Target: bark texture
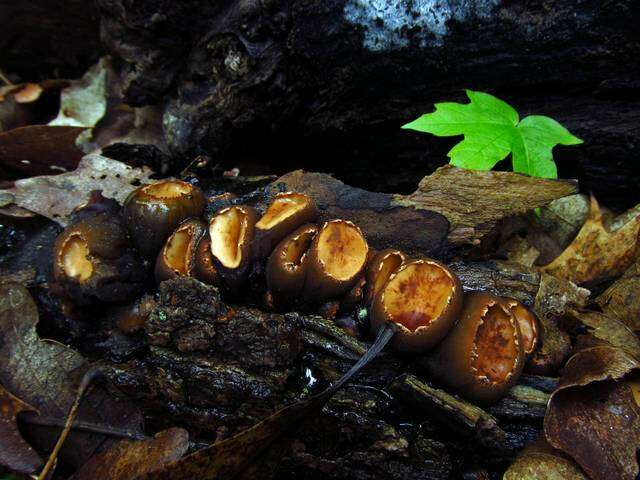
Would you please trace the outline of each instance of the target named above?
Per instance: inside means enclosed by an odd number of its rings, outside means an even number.
[[[161,285],[159,303],[145,324],[151,346],[140,337],[126,337],[105,323],[96,337],[99,348],[86,341],[80,346],[88,356],[99,356],[112,381],[128,396],[136,399],[154,427],[179,424],[188,428],[193,436],[204,439],[225,439],[301,397],[316,393],[341,376],[364,352],[368,345],[321,317],[296,314],[268,314],[252,308],[224,305],[216,289],[190,279],[169,280]],[[549,391],[554,387],[554,379],[524,376],[519,386],[488,412],[425,382],[417,361],[410,362],[386,351],[345,388],[338,393],[321,412],[302,422],[289,439],[281,442],[243,478],[404,478],[445,479],[460,476],[472,467],[491,472],[501,472],[516,452],[539,434]],[[492,271],[494,278],[508,279],[511,274],[494,266],[467,267],[467,275],[486,275],[481,270]],[[536,286],[521,282],[521,298]],[[204,331],[208,332],[207,342],[201,342]],[[518,280],[511,278],[513,289]]]
[[[463,100],[463,87],[489,91],[513,103],[523,115],[533,113],[552,115],[585,141],[583,146],[559,150],[560,176],[580,178],[584,191],[593,191],[613,206],[626,206],[638,200],[634,186],[640,178],[637,159],[640,140],[638,91],[640,38],[637,33],[640,5],[632,0],[601,1],[393,0],[370,2],[359,0],[290,0],[205,2],[200,0],[173,2],[100,0],[103,45],[119,60],[126,98],[134,105],[164,102],[164,133],[174,154],[205,154],[227,165],[240,165],[246,173],[265,164],[276,173],[295,161],[296,166],[336,173],[345,182],[374,190],[412,192],[419,178],[447,161],[445,154],[452,142],[398,130],[399,125],[432,108],[434,101]]]

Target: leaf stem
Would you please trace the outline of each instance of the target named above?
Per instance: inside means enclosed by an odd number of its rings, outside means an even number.
[[[143,440],[149,437],[137,432],[124,430],[87,422],[75,421],[70,428],[75,431],[81,431],[109,436],[111,437],[128,439],[133,440]],[[40,415],[31,411],[23,411],[19,417],[20,421],[32,425],[62,428],[66,425],[66,421],[58,418]]]
[[[83,398],[86,391],[94,380],[103,375],[101,371],[97,368],[92,368],[87,371],[83,377],[74,401],[69,412],[64,428],[61,433],[55,446],[37,480],[43,480],[47,479],[50,472],[56,463],[58,454],[64,443],[71,429],[73,423],[78,411],[79,406]]]

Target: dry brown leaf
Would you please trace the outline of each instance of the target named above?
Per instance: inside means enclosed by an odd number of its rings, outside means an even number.
[[[60,419],[66,417],[76,396],[75,377],[86,365],[84,358],[73,350],[53,341],[40,339],[36,331],[38,316],[37,308],[27,289],[15,283],[1,283],[0,289],[0,383],[21,399],[37,408],[43,415]],[[142,418],[137,409],[128,403],[117,400],[96,385],[86,396],[79,409],[78,419],[82,421],[140,432],[142,428]],[[81,465],[99,448],[109,441],[104,435],[73,431],[62,448],[61,457],[68,463],[75,466]],[[48,428],[31,426],[29,438],[38,449],[49,451],[56,439]]]
[[[153,438],[138,441],[122,440],[115,443],[108,449],[95,455],[74,474],[71,480],[129,480],[138,476],[160,470],[170,463],[179,459],[187,452],[189,445],[189,439],[188,432],[181,428],[171,428],[160,432]]]
[[[586,326],[587,333],[578,332],[578,341],[575,348],[577,350],[600,344],[607,344],[624,350],[638,359],[640,359],[640,340],[630,328],[618,320],[600,312],[573,309],[568,312],[568,316],[582,325],[582,331]]]
[[[596,303],[602,308],[604,312],[618,319],[636,332],[640,332],[640,295],[637,294],[640,292],[640,264],[635,263],[604,292],[596,299]]]
[[[568,457],[557,450],[552,449],[544,439],[540,438],[528,445],[518,456],[512,465],[508,468],[503,477],[503,480],[588,480],[587,476],[583,473],[579,466]]]
[[[640,446],[640,407],[635,400],[631,385],[622,379],[640,368],[639,361],[621,349],[608,346],[598,346],[580,351],[567,362],[557,390],[552,394],[544,422],[546,440],[554,447],[569,455],[595,480],[607,480],[611,479],[634,480],[638,472],[636,451]]]
[[[609,225],[605,225],[602,212],[595,198],[591,196],[591,204],[589,216],[573,241],[556,259],[541,268],[546,272],[559,277],[567,279],[579,284],[590,282],[600,282],[621,275],[632,263],[636,255],[638,235],[640,231],[640,205],[612,221]]]
[[[113,198],[122,203],[129,193],[142,183],[150,183],[149,177],[153,172],[146,167],[138,168],[133,168],[122,163],[102,156],[98,154],[89,154],[82,158],[76,170],[59,175],[35,177],[16,181],[14,187],[4,190],[0,190],[0,197],[4,200],[0,206],[7,205],[12,203],[31,211],[44,216],[64,226],[68,223],[68,216],[73,210],[87,202],[92,191],[100,190],[105,197]]]
[[[28,125],[0,133],[0,166],[9,171],[23,177],[39,175],[49,175],[69,170],[74,169],[82,157],[83,153],[76,145],[76,138],[84,129],[79,127],[38,125]]]
[[[0,386],[0,467],[4,467],[15,472],[25,474],[32,474],[42,467],[43,463],[42,459],[22,437],[18,429],[17,420],[18,414],[23,411],[35,411],[35,409],[10,393]]]
[[[534,301],[534,310],[540,322],[540,345],[525,367],[527,372],[542,375],[548,375],[558,370],[562,365],[570,353],[571,343],[569,335],[558,327],[557,319],[564,315],[573,308],[584,306],[588,299],[590,292],[584,288],[578,287],[572,282],[543,273],[540,276],[539,288]]]
[[[583,194],[577,194],[561,198],[552,202],[547,206],[540,210],[540,216],[536,216],[532,219],[535,225],[539,226],[542,230],[555,240],[562,249],[566,248],[575,237],[586,220],[590,209],[590,204],[589,197]]]

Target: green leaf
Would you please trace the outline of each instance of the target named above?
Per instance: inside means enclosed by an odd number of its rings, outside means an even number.
[[[557,178],[557,170],[552,154],[552,149],[556,144],[569,145],[575,145],[583,142],[573,135],[555,120],[544,116],[528,116],[518,124],[517,129],[519,134],[515,139],[513,151],[513,171],[543,178]]]
[[[465,136],[448,154],[451,164],[467,169],[489,170],[511,153],[514,171],[534,176],[548,178],[557,178],[557,172],[552,153],[553,147],[558,144],[572,145],[583,143],[552,118],[541,116],[530,116],[520,121],[518,113],[507,103],[489,94],[467,90],[468,104],[450,103],[436,103],[434,112],[424,115],[402,127],[441,136]]]

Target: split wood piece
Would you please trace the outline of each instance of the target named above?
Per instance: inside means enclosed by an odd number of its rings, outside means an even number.
[[[410,254],[420,253],[437,257],[444,247],[478,243],[481,238],[493,229],[500,219],[525,212],[546,205],[554,200],[577,192],[577,185],[574,181],[540,179],[509,172],[494,172],[465,170],[450,166],[443,166],[422,180],[417,190],[409,195],[397,195],[372,192],[349,186],[326,174],[304,172],[300,170],[288,173],[273,182],[271,188],[273,195],[283,188],[308,195],[318,204],[321,222],[333,218],[342,218],[353,221],[362,229],[374,249],[398,248]]]

